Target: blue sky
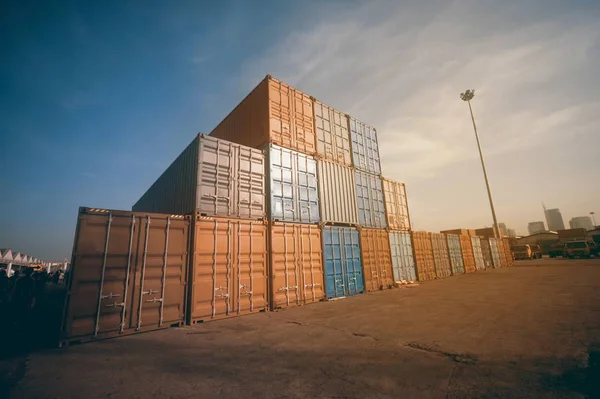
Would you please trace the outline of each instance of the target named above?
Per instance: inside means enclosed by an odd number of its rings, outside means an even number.
[[[209,132],[267,72],[312,95],[377,127],[382,145],[383,170],[388,177],[407,182],[413,221],[418,229],[434,230],[491,225],[489,211],[467,111],[457,95],[466,88],[477,89],[474,105],[500,220],[524,233],[527,221],[542,220],[541,199],[550,207],[560,207],[565,219],[600,210],[600,190],[595,182],[600,168],[600,79],[600,6],[594,1],[569,2],[541,1],[441,1],[415,2],[307,1],[105,2],[99,7],[82,1],[32,7],[20,1],[2,5],[0,33],[3,55],[0,65],[0,179],[4,189],[0,201],[0,245],[40,257],[58,259],[70,256],[78,205],[128,209],[197,132]]]

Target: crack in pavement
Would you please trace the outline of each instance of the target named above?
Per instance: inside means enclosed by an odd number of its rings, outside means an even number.
[[[449,358],[456,363],[459,363],[473,365],[477,363],[478,359],[475,355],[464,354],[448,352],[442,350],[434,347],[423,344],[413,343],[409,343],[404,346],[414,349],[436,354],[444,356]]]

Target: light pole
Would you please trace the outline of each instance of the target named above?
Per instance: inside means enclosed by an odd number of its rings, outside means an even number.
[[[595,215],[594,217],[595,213],[596,212],[590,212],[591,217],[592,217],[594,228],[597,226],[596,224]]]
[[[474,90],[466,90],[465,92],[460,94],[460,98],[468,103],[469,108],[472,121],[480,157],[482,167],[485,181],[490,204],[494,225],[493,229],[495,238],[498,239],[500,238],[500,234],[497,220],[492,198],[492,196],[487,174],[478,134],[470,101],[474,98]]]

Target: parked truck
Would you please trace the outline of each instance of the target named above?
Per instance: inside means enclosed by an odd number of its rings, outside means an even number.
[[[542,259],[542,252],[540,246],[536,244],[520,244],[522,245],[517,245],[512,248],[513,256],[515,260],[522,260],[529,259],[527,260],[538,259]]]

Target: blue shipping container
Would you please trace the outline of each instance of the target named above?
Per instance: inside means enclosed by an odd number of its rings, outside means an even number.
[[[364,291],[363,272],[358,230],[352,227],[330,226],[324,226],[322,234],[323,238],[323,249],[326,297],[329,298],[335,298],[354,295]]]
[[[269,148],[269,163],[270,167],[268,180],[270,188],[271,198],[269,205],[271,220],[286,222],[318,223],[320,219],[316,161],[314,157],[271,144]]]
[[[385,210],[382,182],[379,176],[369,173],[363,172],[355,170],[356,191],[359,220],[359,226],[370,228],[378,228],[382,229],[387,227],[387,220]]]
[[[352,146],[352,157],[355,168],[367,172],[379,175],[381,174],[380,156],[379,154],[377,134],[376,130],[372,127],[361,122],[353,118],[350,118],[350,127]]]

